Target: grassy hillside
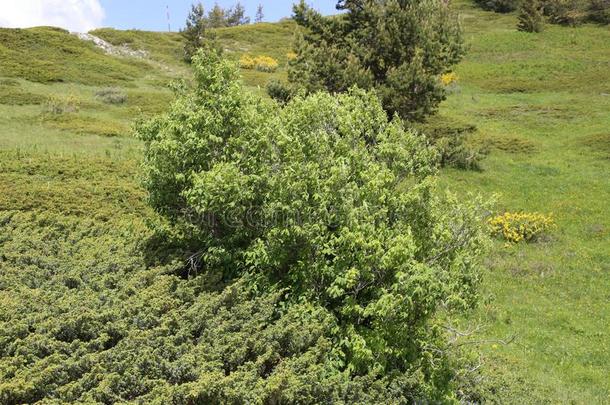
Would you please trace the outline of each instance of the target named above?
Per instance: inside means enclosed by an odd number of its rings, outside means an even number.
[[[160,355],[176,347],[171,326],[205,300],[220,307],[218,293],[174,275],[175,264],[159,262],[147,248],[151,233],[145,223],[154,219],[138,181],[139,142],[131,136],[130,125],[137,116],[161,112],[173,98],[167,84],[174,77],[188,77],[188,67],[182,63],[179,35],[103,29],[93,33],[116,45],[124,44],[150,52],[145,60],[113,57],[61,30],[46,28],[22,30],[0,29],[0,349],[0,403],[16,403],[42,399],[41,392],[53,391],[57,398],[77,398],[89,386],[96,394],[83,400],[129,400],[145,395],[154,381],[139,381],[129,393],[121,381],[137,381],[146,363],[121,364],[121,355],[166,364],[175,374],[183,361],[176,352],[170,361]],[[457,70],[459,85],[440,108],[439,118],[477,125],[472,141],[492,146],[481,172],[445,169],[439,179],[443,186],[464,195],[471,191],[498,196],[497,210],[552,212],[558,226],[550,239],[541,243],[507,246],[498,241],[487,260],[481,307],[464,321],[480,325],[481,348],[490,400],[502,403],[610,403],[610,397],[610,167],[610,29],[591,25],[575,28],[548,26],[541,35],[516,32],[516,16],[483,12],[464,2],[458,3],[470,51]],[[274,56],[282,67],[274,74],[243,70],[245,82],[255,91],[273,77],[283,77],[293,31],[292,22],[222,29],[217,32],[228,56],[236,60],[243,54]],[[227,341],[244,339],[249,325],[227,325],[221,310],[209,320],[210,325],[224,324]],[[79,110],[55,115],[47,112],[51,96],[76,100]],[[108,104],[95,94],[106,87],[117,87],[128,96],[123,104]],[[242,317],[257,309],[227,308]],[[125,393],[121,399],[109,396],[114,389]],[[123,374],[111,375],[106,370],[122,370]]]
[[[515,386],[500,395],[510,395],[511,402],[549,402],[602,403],[610,401],[610,386],[608,378],[610,307],[609,295],[610,267],[610,127],[610,31],[607,27],[587,26],[572,29],[548,25],[542,34],[534,35],[514,31],[516,17],[481,13],[463,5],[462,13],[471,51],[456,71],[461,79],[461,91],[451,96],[442,106],[441,114],[478,125],[478,138],[489,140],[494,147],[481,173],[447,171],[442,181],[453,189],[478,191],[486,194],[499,193],[498,209],[551,212],[559,225],[552,239],[545,243],[507,247],[498,242],[488,264],[485,301],[478,316],[485,326],[486,337],[516,336],[515,344],[486,346],[485,352],[494,365]]]

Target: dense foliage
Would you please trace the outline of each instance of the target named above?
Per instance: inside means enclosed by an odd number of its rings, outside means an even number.
[[[431,397],[447,395],[452,374],[444,333],[436,321],[436,311],[466,310],[476,302],[478,277],[476,261],[485,239],[480,228],[476,201],[464,206],[451,198],[438,198],[433,185],[437,155],[417,133],[405,130],[399,117],[390,121],[375,95],[357,89],[335,97],[325,93],[294,99],[282,109],[255,98],[242,90],[235,67],[214,53],[202,53],[195,61],[196,89],[184,92],[167,115],[139,125],[138,134],[146,143],[145,158],[146,184],[152,206],[170,221],[163,232],[189,253],[189,263],[183,275],[216,274],[226,280],[248,274],[256,288],[263,291],[283,291],[289,307],[306,303],[327,316],[333,326],[324,336],[330,340],[332,369],[355,376],[406,378],[400,395]]]
[[[501,13],[505,13],[510,12],[515,10],[519,7],[520,1],[518,0],[474,0],[478,5],[485,10],[493,11]]]
[[[543,29],[544,21],[541,7],[538,0],[523,0],[519,11],[517,28],[521,31],[534,33],[541,32]]]
[[[207,22],[205,17],[203,5],[199,3],[192,5],[186,21],[186,25],[185,29],[181,31],[185,41],[184,48],[184,57],[185,61],[190,62],[195,53],[206,44],[206,41],[212,37],[206,38],[206,30]]]
[[[326,18],[302,2],[294,6],[294,19],[304,30],[297,38],[295,45],[296,58],[290,63],[289,79],[293,86],[311,93],[324,89],[334,93],[346,92],[353,86],[376,90],[386,111],[391,115],[397,113],[404,119],[419,120],[434,112],[446,95],[439,76],[449,71],[451,66],[459,62],[464,52],[460,26],[446,3],[440,0],[389,0],[385,1],[365,0],[339,1],[338,7],[346,12],[338,17]]]

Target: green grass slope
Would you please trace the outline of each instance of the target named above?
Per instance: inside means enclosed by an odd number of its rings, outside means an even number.
[[[27,29],[0,29],[0,75],[7,77],[16,77],[35,82],[73,82],[83,84],[96,85],[124,83],[145,75],[148,67],[146,63],[136,60],[125,60],[108,57],[92,43],[82,41],[75,36],[62,29],[47,27],[38,27]]]
[[[129,128],[135,117],[162,111],[173,98],[166,85],[173,77],[188,76],[188,69],[181,61],[181,38],[176,34],[101,29],[93,33],[112,43],[148,51],[151,57],[144,60],[108,56],[90,44],[57,29],[39,28],[24,30],[0,29],[0,354],[0,403],[21,403],[50,397],[86,401],[129,401],[147,394],[155,382],[140,375],[153,362],[177,374],[181,364],[174,326],[201,293],[204,300],[216,297],[195,282],[175,277],[172,266],[160,266],[145,248],[150,232],[144,224],[155,217],[146,206],[138,178],[139,142],[131,137]],[[498,194],[498,210],[552,212],[558,226],[548,241],[527,245],[505,246],[499,240],[487,260],[481,307],[464,321],[480,325],[481,351],[487,378],[482,382],[492,403],[608,403],[610,394],[610,154],[610,29],[591,25],[575,28],[548,26],[541,35],[516,32],[516,16],[486,13],[462,1],[455,4],[460,12],[470,49],[464,61],[457,67],[458,87],[441,106],[439,118],[477,125],[473,141],[492,145],[481,172],[446,169],[439,178],[444,187],[465,195],[472,190],[488,196]],[[272,56],[280,61],[280,69],[274,74],[243,70],[245,83],[258,92],[272,77],[283,77],[294,26],[290,21],[223,29],[217,32],[228,57],[236,60],[243,54]],[[52,116],[44,112],[50,96],[69,96],[79,101],[78,111]],[[105,104],[95,93],[110,85],[127,93],[127,101],[119,105]],[[239,324],[223,329],[228,341],[244,339]],[[515,341],[504,346],[500,341],[512,336]],[[132,355],[131,364],[120,362]]]

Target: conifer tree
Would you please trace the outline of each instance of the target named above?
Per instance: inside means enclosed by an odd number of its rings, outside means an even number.
[[[204,12],[204,8],[201,2],[191,5],[191,11],[190,11],[186,21],[186,28],[181,32],[183,37],[185,38],[184,53],[184,60],[190,63],[192,57],[198,49],[203,46],[205,38],[205,30],[207,23]]]
[[[332,93],[344,92],[354,86],[366,89],[375,88],[389,116],[397,113],[406,120],[421,120],[434,112],[439,104],[445,97],[445,91],[439,79],[440,75],[449,71],[452,66],[461,60],[464,50],[461,28],[455,16],[443,0],[342,0],[337,2],[337,8],[346,12],[334,18],[324,17],[301,0],[294,8],[294,20],[305,29],[296,39],[294,50],[297,56],[290,64],[289,79],[293,87],[311,93],[324,89]]]
[[[227,26],[227,12],[216,2],[214,6],[208,13],[207,21],[209,23],[207,24],[209,28],[219,28]]]
[[[259,4],[257,8],[255,19],[256,24],[257,23],[261,23],[263,21],[264,17],[263,8],[262,4]]]
[[[541,32],[543,28],[544,21],[543,20],[542,10],[537,0],[523,0],[520,9],[518,17],[518,23],[517,27],[519,31],[534,33]]]
[[[245,25],[250,23],[250,18],[245,15],[245,9],[243,5],[238,1],[235,6],[229,9],[226,14],[227,16],[227,25],[232,26]]]

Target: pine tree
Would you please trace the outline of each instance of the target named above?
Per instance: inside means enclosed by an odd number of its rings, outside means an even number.
[[[192,4],[189,14],[186,21],[186,28],[181,32],[183,37],[185,38],[184,53],[184,60],[190,63],[192,57],[198,49],[203,46],[205,38],[205,30],[207,23],[204,12],[204,8],[200,1],[198,4]]]
[[[215,3],[214,7],[209,11],[207,19],[209,29],[210,28],[219,28],[227,26],[227,13],[222,7]]]
[[[311,93],[324,89],[334,93],[347,92],[353,85],[366,89],[374,88],[381,99],[384,107],[390,116],[396,113],[406,120],[419,121],[434,113],[445,96],[445,90],[439,80],[440,75],[451,70],[452,66],[459,62],[465,52],[461,28],[455,15],[443,0],[339,0],[336,7],[345,12],[334,18],[325,18],[302,0],[293,8],[296,23],[306,29],[296,38],[294,50],[297,56],[290,64],[288,74],[289,81],[295,89]]]
[[[245,9],[243,5],[238,1],[235,6],[231,8],[226,12],[227,18],[227,25],[232,26],[245,25],[250,23],[250,18],[245,16]]]
[[[518,23],[517,27],[519,31],[534,33],[541,32],[544,24],[542,12],[540,5],[537,0],[523,0],[520,9],[518,17]]]
[[[262,4],[259,4],[256,12],[255,21],[257,23],[261,23],[263,20],[264,16],[263,12],[263,8]]]

